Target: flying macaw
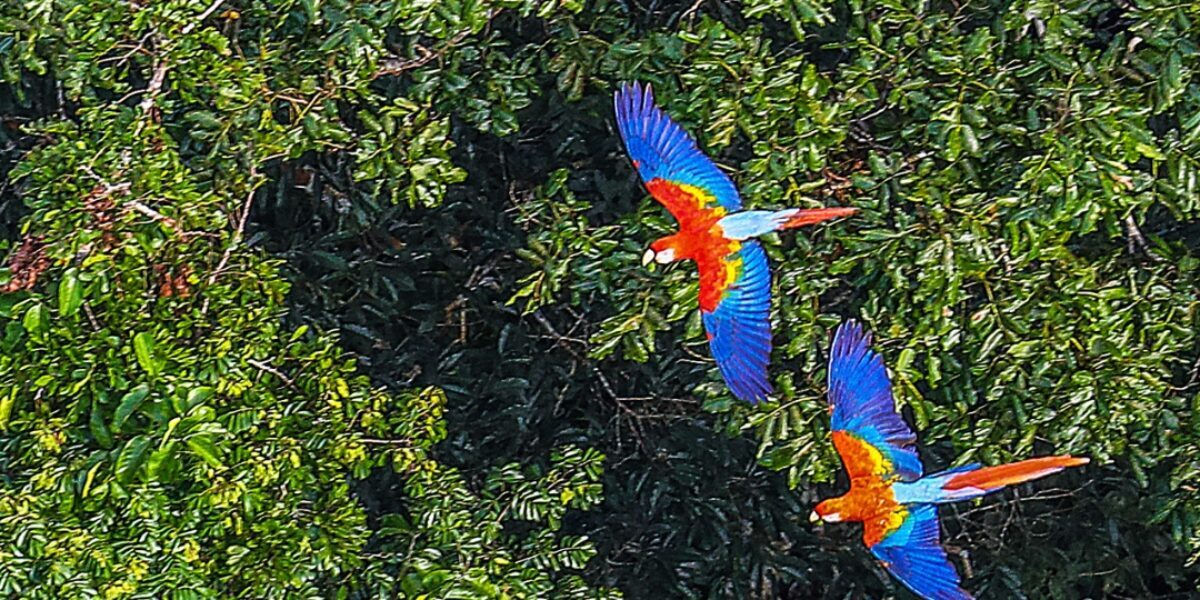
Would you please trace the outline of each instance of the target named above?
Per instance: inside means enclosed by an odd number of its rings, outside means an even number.
[[[923,477],[923,467],[914,447],[916,437],[895,409],[890,383],[881,357],[870,349],[871,336],[852,320],[839,327],[835,335],[828,370],[832,439],[850,479],[850,489],[845,495],[819,502],[809,519],[814,522],[862,521],[863,541],[875,557],[900,581],[919,596],[928,600],[971,599],[970,595],[960,587],[960,577],[939,544],[939,528],[936,505],[975,498],[1068,468],[1089,463],[1089,459],[1066,455],[1042,457],[986,468],[976,462]]]
[[[653,261],[664,264],[679,260],[695,260],[700,275],[699,304],[712,354],[726,383],[737,398],[755,403],[773,392],[766,376],[771,346],[770,308],[771,278],[766,254],[754,238],[770,232],[813,224],[854,213],[856,208],[841,207],[817,209],[742,210],[742,201],[730,178],[699,150],[694,140],[654,104],[651,86],[625,83],[614,97],[617,125],[629,156],[650,194],[668,209],[680,225],[678,233],[655,240],[642,257],[643,266]]]

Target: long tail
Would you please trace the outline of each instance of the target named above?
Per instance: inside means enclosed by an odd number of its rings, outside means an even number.
[[[1025,482],[1058,472],[1066,468],[1087,464],[1090,459],[1083,457],[1073,457],[1069,455],[1041,457],[1003,465],[958,470],[937,477],[940,481],[940,495],[946,501],[961,500],[981,496],[1001,489],[1008,486]]]
[[[830,208],[812,209],[791,209],[796,211],[794,214],[788,215],[787,219],[779,225],[779,229],[787,229],[800,227],[818,223],[835,218],[849,216],[857,212],[858,209],[853,207],[828,207]]]

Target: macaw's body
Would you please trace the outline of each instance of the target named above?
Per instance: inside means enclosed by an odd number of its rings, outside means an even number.
[[[766,376],[771,346],[770,320],[770,271],[764,251],[754,238],[770,232],[799,227],[854,213],[854,208],[762,210],[743,211],[740,196],[730,179],[697,148],[693,139],[654,105],[652,91],[635,84],[623,86],[614,99],[618,128],[632,161],[650,194],[668,209],[679,223],[679,232],[654,241],[643,258],[643,263],[694,260],[700,273],[699,303],[703,322],[717,366],[735,397],[755,403],[772,392]]]
[[[936,505],[975,498],[1073,466],[1086,464],[1089,459],[1066,456],[1043,457],[992,467],[972,464],[925,476],[914,446],[916,437],[895,410],[890,384],[880,356],[870,350],[870,336],[855,322],[842,324],[835,336],[829,367],[829,401],[832,412],[832,439],[850,478],[850,490],[843,496],[819,502],[812,515],[812,521],[850,521],[863,522],[863,541],[890,572],[918,595],[929,600],[952,600],[972,598],[960,586],[960,578],[939,544],[939,530]]]

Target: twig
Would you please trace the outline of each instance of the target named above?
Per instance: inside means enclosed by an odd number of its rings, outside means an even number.
[[[284,382],[288,386],[294,389],[296,388],[294,381],[275,368],[254,359],[246,359],[247,363],[262,371],[274,375]]]
[[[1151,252],[1148,242],[1140,230],[1134,219],[1132,214],[1125,216],[1124,222],[1129,238],[1127,243],[1130,254],[1137,254],[1138,249],[1152,260],[1156,262],[1160,261],[1160,258]]]
[[[373,79],[388,75],[397,75],[409,70],[421,67],[442,55],[445,49],[449,46],[438,52],[432,52],[423,46],[417,44],[416,49],[421,55],[420,57],[406,60],[390,57],[382,61],[383,65],[372,75]]]
[[[175,220],[162,214],[137,200],[128,200],[124,204],[138,212],[166,225],[178,234],[183,235],[183,232],[180,231]],[[130,184],[123,184],[127,189]]]
[[[94,330],[94,331],[98,332],[103,329],[100,325],[97,319],[87,303],[83,303],[82,306],[83,310]]]
[[[216,267],[211,273],[207,281],[209,287],[215,284],[218,278],[225,270],[235,248],[241,243],[254,196],[257,190],[254,186],[254,182],[258,175],[256,167],[250,166],[250,189],[244,202],[237,223],[233,238],[225,249]],[[210,299],[206,294],[200,310],[201,314],[207,314],[210,304]]]
[[[230,243],[226,248],[217,266],[211,274],[208,280],[208,285],[213,285],[226,266],[234,249],[242,240],[249,213],[252,207],[252,201],[257,190],[254,186],[254,181],[258,175],[257,168],[251,165],[250,172],[250,181],[251,189],[246,198],[241,209],[236,228],[233,238]],[[207,309],[207,303],[204,308]]]
[[[101,59],[96,64],[103,64],[113,62],[119,65],[129,60],[135,54],[139,52],[147,52],[144,46],[153,34],[149,32],[139,40],[137,44],[132,46],[130,50],[123,55]],[[113,47],[115,48],[130,48],[130,44],[121,44]]]
[[[450,39],[440,48],[436,51],[432,51],[418,44],[415,49],[422,55],[412,59],[402,60],[396,57],[390,57],[383,60],[380,68],[372,76],[372,80],[387,75],[398,75],[410,70],[423,66],[434,60],[439,58],[471,34],[471,30],[467,29],[460,32]],[[486,17],[489,22],[500,10],[492,9]]]
[[[562,347],[576,359],[588,365],[593,371],[605,392],[623,409],[627,411],[629,410],[621,404],[621,397],[616,394],[608,379],[600,369],[564,342],[570,340],[560,334],[557,330],[540,311],[534,311],[533,315],[538,322],[555,338],[556,344]]]
[[[144,92],[145,95],[138,107],[145,113],[149,114],[154,107],[154,102],[162,89],[169,66],[167,62],[163,61],[157,61],[150,81]]]
[[[201,23],[214,13],[224,2],[224,0],[214,0],[211,5],[194,20],[183,27],[181,33],[185,35],[190,33],[192,31]]]
[[[682,23],[686,19],[690,17],[699,10],[700,7],[704,0],[697,0],[688,9],[681,14],[677,22]]]
[[[623,398],[616,393],[607,377],[603,372],[593,361],[582,355],[567,343],[569,340],[560,334],[550,321],[538,310],[532,313],[535,318],[542,326],[555,340],[555,344],[565,350],[580,363],[589,368],[596,377],[604,391],[616,406],[618,410],[628,416],[631,424],[631,431],[636,442],[643,452],[650,454],[644,438],[644,432],[638,415],[623,403]],[[620,420],[618,415],[617,419],[619,444],[619,430]]]
[[[395,440],[378,439],[368,438],[359,438],[359,441],[365,444],[372,445],[382,445],[396,447],[403,447],[407,448],[412,447],[412,443],[408,440],[401,439]]]

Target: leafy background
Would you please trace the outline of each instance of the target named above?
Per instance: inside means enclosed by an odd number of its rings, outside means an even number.
[[[1189,598],[1196,590],[1200,375],[1196,162],[1200,132],[1197,6],[1175,2],[999,1],[401,2],[178,0],[152,4],[38,0],[0,7],[3,209],[9,258],[0,305],[6,324],[0,368],[0,588],[34,597],[378,597],[445,597],[816,598],[907,597],[868,557],[853,526],[812,529],[806,515],[817,498],[844,490],[822,410],[827,339],[841,319],[858,317],[876,333],[905,414],[920,432],[925,462],[936,467],[1065,451],[1091,456],[1094,465],[944,512],[943,539],[971,589],[983,598]],[[695,307],[695,276],[688,264],[650,272],[636,262],[648,241],[674,228],[668,214],[647,198],[618,145],[609,104],[618,81],[652,81],[660,101],[731,174],[751,207],[857,205],[856,218],[768,240],[775,276],[777,401],[752,408],[732,401],[707,357]]]

